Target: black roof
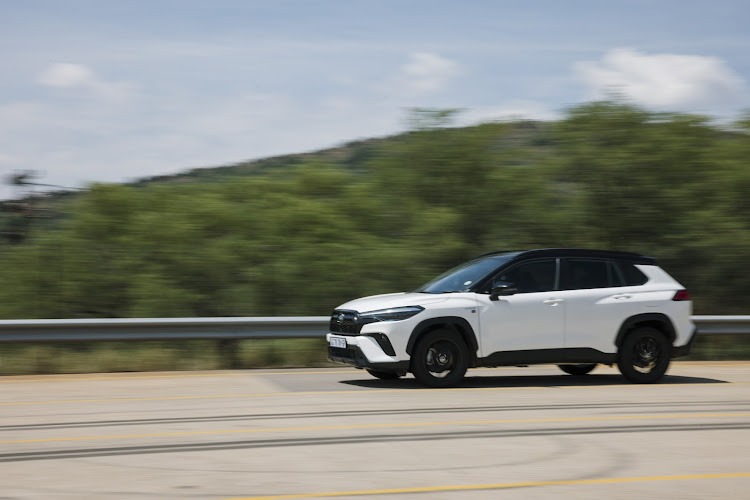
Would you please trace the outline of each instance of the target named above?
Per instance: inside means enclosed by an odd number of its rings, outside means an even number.
[[[512,261],[535,257],[586,257],[605,258],[622,260],[638,264],[656,265],[657,262],[655,258],[636,253],[631,252],[608,250],[585,249],[563,248],[547,248],[543,249],[534,249],[518,251],[498,251],[485,254],[481,257],[495,255],[512,255]]]

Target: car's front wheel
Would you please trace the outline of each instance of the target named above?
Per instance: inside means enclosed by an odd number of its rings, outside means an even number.
[[[411,370],[417,380],[423,384],[432,387],[451,387],[461,381],[467,370],[469,362],[469,352],[465,342],[458,333],[447,329],[440,329],[429,332],[421,337],[416,344],[411,359]]]
[[[647,327],[640,327],[629,333],[622,343],[618,356],[618,367],[625,378],[632,382],[639,383],[654,383],[661,379],[666,372],[671,358],[672,346],[663,333],[655,328]]]
[[[571,375],[580,376],[586,375],[592,371],[598,364],[563,364],[558,366],[562,371]]]

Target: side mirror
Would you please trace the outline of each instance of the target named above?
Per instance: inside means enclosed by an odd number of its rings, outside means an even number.
[[[500,296],[507,296],[516,294],[518,291],[514,284],[506,282],[496,282],[491,290],[490,295],[490,301],[497,301]]]

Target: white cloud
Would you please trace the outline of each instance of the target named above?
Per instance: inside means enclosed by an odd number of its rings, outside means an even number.
[[[97,81],[92,71],[86,67],[78,64],[62,63],[57,63],[51,65],[39,75],[38,82],[46,86],[66,88],[85,87],[91,87],[96,85]]]
[[[2,153],[0,153],[0,166],[9,165],[11,165],[17,162],[16,158],[10,155]]]
[[[451,79],[452,79],[461,73],[459,65],[455,62],[432,53],[419,52],[411,54],[409,62],[401,67],[401,71],[398,78],[399,82],[406,86],[413,92],[422,94],[429,93],[434,93],[445,89]]]
[[[37,78],[37,83],[45,86],[66,89],[77,89],[90,92],[96,96],[111,99],[122,99],[131,96],[134,90],[134,85],[124,82],[114,82],[106,81],[98,77],[94,71],[84,65],[69,63],[55,63],[48,66]]]
[[[695,110],[701,111],[726,106],[736,108],[738,102],[747,101],[746,83],[722,60],[714,57],[691,55],[661,54],[645,54],[629,48],[619,48],[608,51],[601,60],[596,62],[577,62],[573,69],[588,88],[590,98],[604,98],[609,93],[622,94],[647,107]]]
[[[515,120],[523,119],[530,120],[553,120],[559,118],[559,114],[551,110],[547,104],[538,101],[528,100],[513,100],[494,106],[473,108],[462,111],[458,121],[460,125],[468,125],[485,122]]]

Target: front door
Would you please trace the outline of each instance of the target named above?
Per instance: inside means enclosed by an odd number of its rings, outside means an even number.
[[[558,282],[558,259],[540,259],[521,263],[500,272],[493,280],[512,283],[519,292],[513,295],[499,297],[497,301],[491,301],[488,294],[477,294],[482,352],[482,357],[486,357],[496,352],[523,350],[554,349],[564,347],[565,304],[556,290]]]

